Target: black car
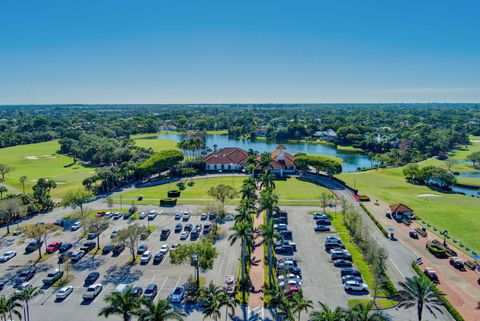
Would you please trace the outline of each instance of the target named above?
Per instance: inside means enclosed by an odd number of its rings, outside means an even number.
[[[35,267],[28,267],[30,268],[26,268],[20,271],[18,275],[15,279],[15,285],[19,285],[32,279],[36,272],[36,271]]]
[[[288,224],[288,220],[287,217],[280,217],[278,218],[274,218],[273,221],[274,224]]]
[[[351,268],[345,268],[341,270],[341,276],[343,277],[349,275],[361,277],[361,272],[355,269]]]
[[[292,254],[294,251],[293,247],[289,245],[282,245],[278,246],[275,246],[275,253],[280,254]]]
[[[86,253],[90,252],[92,250],[96,247],[96,242],[94,241],[88,241],[83,244],[83,246],[79,249],[82,251]]]
[[[157,285],[152,283],[153,284],[149,284],[145,290],[144,295],[144,297],[148,298],[152,300],[156,297],[158,289]]]
[[[160,264],[164,257],[164,254],[162,253],[156,253],[154,256],[153,260],[153,264]]]
[[[30,253],[36,251],[41,246],[43,242],[40,242],[32,241],[25,247],[25,251],[26,253]]]
[[[148,249],[147,245],[143,244],[139,246],[137,252],[137,254],[141,254],[140,255],[144,253],[144,252],[148,250]]]
[[[99,277],[100,276],[99,272],[90,272],[85,279],[85,285],[90,285],[94,283]]]
[[[217,215],[215,214],[217,213],[212,212],[210,213],[209,214],[209,220],[215,220]]]
[[[115,245],[114,246],[114,247],[112,251],[113,255],[118,255],[125,249],[125,245],[123,243],[119,243]]]
[[[59,248],[59,253],[63,253],[67,251],[72,248],[72,244],[70,243],[62,243]]]
[[[288,214],[286,213],[288,212],[282,211],[274,211],[272,214],[272,218],[279,218],[284,217],[286,218]]]
[[[167,240],[171,232],[172,231],[168,228],[162,228],[160,236],[160,240],[162,241]]]
[[[180,233],[182,231],[183,227],[182,223],[177,223],[179,224],[176,224],[174,231],[176,233]]]
[[[352,267],[352,262],[347,260],[341,259],[337,260],[336,260],[333,262],[335,267]]]
[[[71,262],[74,263],[78,262],[79,261],[85,256],[85,252],[84,251],[80,251],[80,252],[73,253],[71,256]]]
[[[130,294],[131,296],[136,297],[140,297],[142,295],[143,291],[143,289],[142,288],[137,286],[137,287],[132,288]]]
[[[193,227],[194,226],[190,223],[188,223],[184,225],[184,231],[191,231]]]
[[[63,263],[73,255],[73,252],[71,251],[66,251],[66,252],[59,254],[58,259],[58,263],[61,264]]]
[[[113,245],[109,244],[108,244],[104,246],[102,250],[102,254],[105,255],[109,253],[113,250]]]
[[[124,212],[123,219],[129,219],[131,217],[132,213],[130,211],[127,211],[125,214]]]
[[[329,220],[322,219],[314,221],[316,222],[316,225],[322,225],[331,226],[331,221]]]
[[[293,238],[292,233],[291,231],[287,230],[284,230],[276,232],[285,240],[291,240]]]
[[[326,225],[317,225],[314,227],[314,231],[317,232],[326,232],[330,231],[330,227]]]
[[[286,267],[278,268],[277,269],[277,274],[286,274],[290,273],[301,276],[301,270],[299,267],[295,266],[284,266]]]

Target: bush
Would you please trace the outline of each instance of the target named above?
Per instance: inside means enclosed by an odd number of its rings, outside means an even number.
[[[139,195],[137,199],[138,201],[142,201],[143,199],[143,195]]]
[[[447,257],[447,253],[446,249],[441,246],[432,243],[428,243],[426,246],[429,251],[436,257],[439,258],[445,258]]]
[[[461,315],[450,302],[449,302],[447,297],[443,295],[439,296],[445,308],[451,315],[456,321],[465,321],[465,320]],[[430,281],[423,273],[418,265],[414,262],[413,261],[412,266],[412,267],[419,276],[425,278]],[[434,288],[436,292],[441,292],[435,285]]]
[[[181,194],[179,190],[170,190],[172,191],[168,191],[167,194],[168,198],[173,198],[180,197],[180,193]]]
[[[362,203],[360,203],[360,205],[362,208],[372,220],[374,223],[380,230],[384,235],[384,236],[388,238],[388,232],[380,223]]]
[[[160,202],[160,206],[175,206],[177,202],[177,199],[174,199],[169,198],[165,199],[161,199]]]

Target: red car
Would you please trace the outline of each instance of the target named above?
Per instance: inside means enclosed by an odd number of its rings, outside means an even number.
[[[101,211],[103,212],[98,212],[96,213],[96,217],[101,218],[99,217],[104,217],[106,213],[107,212],[105,212]]]
[[[53,253],[59,249],[59,248],[62,244],[62,242],[53,242],[49,244],[48,245],[46,251],[46,252],[50,254]]]
[[[293,294],[294,293],[299,293],[300,291],[300,287],[295,285],[289,285],[291,286],[287,286],[284,290],[284,295],[288,296],[289,295]]]

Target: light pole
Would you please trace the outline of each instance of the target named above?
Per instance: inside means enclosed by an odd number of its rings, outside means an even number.
[[[193,254],[191,260],[191,264],[195,269],[196,276],[196,280],[197,288],[201,287],[200,286],[199,273],[199,259],[197,254]]]
[[[448,232],[446,229],[443,233],[442,231],[443,239],[443,244],[446,248],[447,244],[446,239],[448,236]]]

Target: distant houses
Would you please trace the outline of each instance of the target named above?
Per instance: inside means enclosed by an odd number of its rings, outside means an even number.
[[[337,135],[337,133],[332,129],[328,129],[324,131],[318,131],[313,134],[314,137],[320,139],[322,139],[328,141],[333,141],[336,139]]]
[[[239,172],[244,171],[248,158],[248,153],[244,150],[240,148],[222,148],[204,157],[205,164],[205,169],[208,171],[220,171]],[[296,168],[293,155],[285,152],[286,146],[280,145],[270,154],[271,158],[271,172],[281,177],[285,175],[294,174],[296,170]],[[257,159],[258,161],[260,156],[259,155]]]

